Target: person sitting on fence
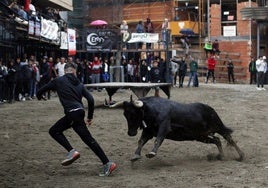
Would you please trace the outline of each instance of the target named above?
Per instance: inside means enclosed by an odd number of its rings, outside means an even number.
[[[212,44],[212,51],[213,55],[217,55],[215,56],[219,57],[220,53],[218,40],[216,38],[215,40]]]
[[[206,58],[210,57],[207,55],[212,53],[212,44],[210,40],[206,42],[204,48],[206,54]]]

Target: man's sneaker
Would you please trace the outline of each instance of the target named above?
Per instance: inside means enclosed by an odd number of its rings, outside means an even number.
[[[263,86],[262,90],[266,90]]]
[[[257,90],[263,90],[259,87],[256,87]]]
[[[109,176],[112,172],[113,171],[117,168],[117,165],[113,162],[108,162],[108,163],[104,165],[103,170],[103,172],[99,174],[99,176],[104,177],[105,176]]]
[[[73,149],[67,154],[67,158],[60,163],[64,166],[66,166],[72,164],[73,162],[79,158],[80,158],[80,153],[74,149]]]

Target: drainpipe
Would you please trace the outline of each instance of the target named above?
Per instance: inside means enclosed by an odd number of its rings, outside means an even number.
[[[249,54],[250,58],[252,55],[252,18],[250,18],[249,21],[249,51],[250,49]],[[253,6],[251,4],[251,0],[249,0],[249,7]]]
[[[257,21],[257,59],[260,55],[260,35],[259,37],[260,31],[260,25]]]
[[[208,34],[208,38],[210,41],[210,0],[207,0],[207,22]]]

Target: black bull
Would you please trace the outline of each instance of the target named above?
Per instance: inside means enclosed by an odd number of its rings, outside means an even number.
[[[124,115],[128,124],[128,136],[135,136],[139,128],[143,129],[142,134],[138,142],[138,147],[135,152],[134,157],[130,160],[134,161],[140,159],[142,147],[152,138],[156,137],[153,148],[150,153],[146,154],[146,157],[151,158],[155,156],[164,139],[169,139],[177,141],[197,141],[216,145],[220,153],[214,157],[221,160],[224,156],[221,142],[219,138],[214,135],[217,133],[223,137],[227,141],[229,145],[234,147],[240,156],[237,160],[242,161],[244,157],[244,154],[233,140],[231,136],[232,130],[224,125],[217,113],[213,108],[205,104],[199,103],[183,104],[166,99],[157,97],[147,97],[138,100],[138,101],[123,102]]]

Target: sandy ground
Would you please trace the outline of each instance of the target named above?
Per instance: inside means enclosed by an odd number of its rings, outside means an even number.
[[[0,173],[0,187],[108,187],[140,187],[144,188],[157,187],[191,188],[200,187],[214,187],[251,188],[268,187],[268,127],[267,123],[268,103],[268,91],[257,91],[255,86],[245,85],[211,84],[201,84],[199,88],[171,88],[171,99],[182,103],[201,102],[208,104],[215,108],[225,124],[234,130],[233,137],[247,157],[241,163],[235,160],[235,152],[225,147],[226,143],[224,140],[224,149],[227,155],[226,159],[222,161],[208,161],[206,155],[218,152],[216,146],[195,142],[177,142],[165,140],[155,158],[147,159],[144,155],[152,149],[153,140],[149,141],[142,151],[142,159],[134,163],[129,162],[136,148],[139,135],[131,138],[127,134],[127,125],[121,109],[111,109],[100,107],[107,95],[105,91],[99,92],[93,92],[96,104],[94,119],[94,123],[89,129],[93,135],[103,148],[111,160],[115,161],[118,165],[118,169],[109,177],[97,177],[102,167],[99,160],[86,146],[72,130],[65,131],[73,146],[81,153],[81,158],[68,167],[62,167],[60,163],[65,157],[66,151],[49,136],[48,131],[51,125],[63,115],[63,110],[56,96],[47,101],[34,101],[17,102],[13,104],[0,104],[0,144],[1,148]],[[130,90],[119,90],[114,96],[114,100],[129,100]],[[147,95],[154,95],[152,91]],[[162,92],[161,96],[166,97]]]

